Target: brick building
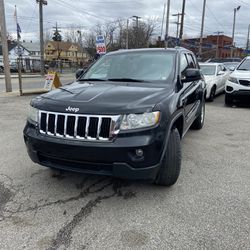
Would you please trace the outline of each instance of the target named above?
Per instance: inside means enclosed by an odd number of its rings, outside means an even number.
[[[203,40],[202,59],[216,58],[227,58],[231,56],[231,50],[232,38],[228,36],[224,35],[210,35],[202,39]],[[192,38],[190,39],[184,39],[182,42],[182,46],[187,48],[191,50],[198,56],[200,38]],[[242,57],[243,49],[235,47],[234,46],[233,57]]]

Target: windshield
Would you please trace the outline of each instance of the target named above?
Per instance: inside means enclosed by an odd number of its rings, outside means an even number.
[[[201,70],[204,76],[205,75],[215,75],[216,70],[216,66],[212,65],[200,65]]]
[[[247,59],[245,60],[241,63],[237,69],[237,70],[241,70],[250,71],[250,59]]]
[[[169,52],[170,53],[162,52],[131,52],[116,54],[108,54],[97,61],[80,80],[89,79],[101,80],[120,81],[125,80],[146,82],[159,81],[166,81],[172,74],[174,67],[174,63],[175,53]]]

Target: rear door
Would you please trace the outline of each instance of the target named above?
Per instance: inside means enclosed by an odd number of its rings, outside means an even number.
[[[185,116],[186,122],[188,126],[192,123],[194,119],[200,104],[199,95],[199,88],[200,86],[199,81],[192,81],[190,82],[185,82],[183,85],[184,91],[182,97],[183,104],[185,112]],[[199,68],[197,63],[194,57],[191,53],[181,53],[181,63],[180,68],[181,78],[183,78],[185,74],[186,69],[191,68]]]
[[[224,88],[227,76],[225,69],[226,68],[222,65],[218,65],[217,70],[218,68],[217,74],[218,82],[217,90],[216,92],[218,93],[222,91],[223,89],[224,91]],[[223,74],[219,75],[218,74],[221,73],[224,72]]]

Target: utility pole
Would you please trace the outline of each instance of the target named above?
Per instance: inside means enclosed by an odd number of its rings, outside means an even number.
[[[170,0],[168,0],[167,5],[167,9],[166,24],[165,39],[165,48],[169,47],[168,46],[168,42],[169,30],[169,22],[170,8]]]
[[[162,40],[163,31],[164,21],[165,17],[166,3],[164,3],[163,15],[161,29],[161,38]]]
[[[241,7],[241,6],[236,7],[238,8],[234,8],[234,17],[233,24],[232,39],[231,53],[231,57],[233,57],[234,51],[234,43],[235,29],[236,19],[236,15],[237,11],[239,11]]]
[[[126,49],[130,48],[129,47],[129,19],[127,19],[127,23],[126,32]]]
[[[22,70],[23,66],[22,59],[22,49],[20,45],[20,31],[21,33],[20,27],[18,23],[17,17],[17,13],[16,4],[15,6],[15,10],[14,14],[16,23],[17,33],[17,53],[18,57],[17,59],[18,71],[19,87],[20,96],[24,95],[23,94],[22,85]]]
[[[44,45],[43,28],[43,5],[47,5],[47,1],[45,0],[36,0],[37,3],[39,3],[39,18],[40,34],[40,62],[41,70],[41,74],[43,77],[45,73],[44,68]]]
[[[4,0],[0,0],[0,26],[2,46],[3,54],[4,66],[5,80],[6,92],[12,92],[11,78],[10,73],[9,59],[8,48],[7,36],[6,25],[5,15]]]
[[[225,33],[221,31],[214,32],[217,34],[217,43],[216,54],[216,58],[219,58],[219,40],[220,34],[221,34]]]
[[[202,16],[201,31],[200,36],[199,51],[199,58],[201,58],[202,52],[203,35],[204,27],[205,11],[206,9],[206,0],[204,0],[203,3],[203,9]]]
[[[132,17],[136,19],[136,39],[137,49],[139,46],[138,34],[139,32],[138,33],[139,29],[139,19],[142,18],[138,16],[134,16]]]
[[[179,34],[179,28],[181,23],[180,22],[180,18],[182,14],[180,13],[176,13],[178,14],[174,14],[171,16],[177,16],[177,22],[175,22],[173,23],[177,25],[176,36],[176,47],[179,43],[178,44]]]
[[[248,32],[247,39],[246,50],[249,50],[249,44],[250,40],[249,42],[250,36],[249,38],[250,34],[250,23],[248,26]]]
[[[183,0],[182,9],[182,14],[181,18],[182,16],[181,20],[180,35],[179,33],[180,42],[180,44],[183,36],[184,22],[185,8],[186,0]]]

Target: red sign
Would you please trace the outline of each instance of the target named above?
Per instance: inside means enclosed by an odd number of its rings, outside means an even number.
[[[106,54],[106,46],[103,44],[99,44],[96,46],[96,50],[98,54]]]

